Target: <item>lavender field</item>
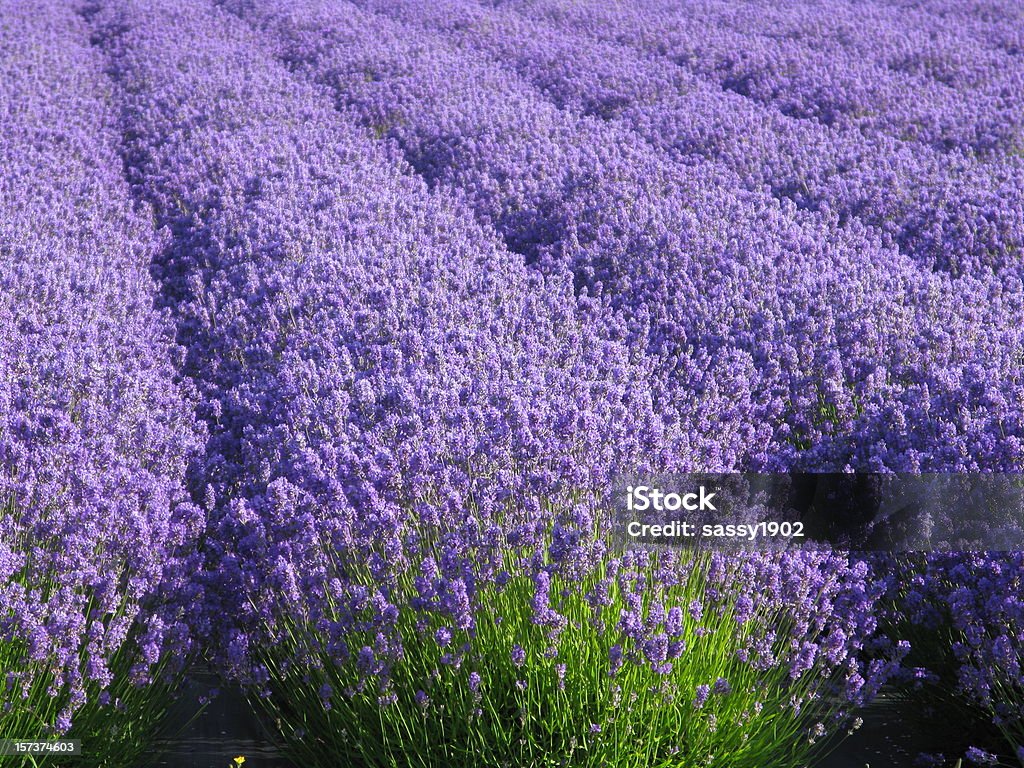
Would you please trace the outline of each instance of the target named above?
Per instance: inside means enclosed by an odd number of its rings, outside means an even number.
[[[624,475],[688,473],[1021,473],[1024,469],[1024,4],[1001,0],[0,0],[0,673],[0,740],[81,739],[82,756],[0,756],[0,765],[151,766],[171,705],[199,712],[207,695],[181,700],[200,678],[241,693],[294,765],[390,767],[795,768],[818,765],[880,695],[921,717],[905,724],[933,740],[914,764],[1024,766],[1024,552],[709,551],[617,545],[606,497]]]

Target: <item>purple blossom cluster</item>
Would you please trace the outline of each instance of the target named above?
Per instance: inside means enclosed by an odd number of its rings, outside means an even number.
[[[680,639],[689,629],[698,639],[716,630],[725,609],[735,629],[735,659],[757,672],[783,667],[793,682],[812,677],[814,682],[800,693],[791,705],[813,707],[818,699],[831,695],[853,706],[871,700],[883,684],[897,672],[906,649],[878,635],[876,604],[885,591],[865,562],[853,561],[841,553],[791,552],[773,556],[747,554],[737,558],[714,552],[704,572],[704,595],[687,606],[665,605],[666,596],[692,576],[674,552],[663,552],[655,560],[648,551],[636,551],[610,561],[605,581],[598,583],[587,596],[592,605],[603,605],[613,583],[627,605],[615,628],[622,635],[615,653],[648,663],[663,675],[672,672],[673,663],[692,651]],[[694,706],[702,706],[711,694],[726,695],[733,689],[729,679],[719,677],[697,686]]]
[[[32,732],[9,733],[4,718],[65,731],[85,701],[87,687],[103,691],[113,683],[112,658],[129,654],[134,660],[133,678],[145,681],[153,665],[170,652],[182,658],[190,651],[184,616],[166,598],[187,595],[190,551],[203,526],[200,510],[190,503],[184,480],[189,461],[201,451],[203,434],[175,365],[180,356],[167,315],[153,308],[156,287],[147,270],[160,243],[145,209],[135,207],[120,170],[119,137],[102,63],[88,44],[88,31],[80,18],[60,3],[0,3],[0,267],[0,651],[6,663],[0,695],[0,734],[27,738]]]

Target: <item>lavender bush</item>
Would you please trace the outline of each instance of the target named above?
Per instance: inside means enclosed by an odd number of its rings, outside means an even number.
[[[331,599],[329,612],[315,620],[304,603],[285,605],[287,633],[281,644],[260,649],[271,666],[270,699],[288,702],[268,706],[300,761],[316,763],[326,755],[367,765],[433,766],[438,765],[804,765],[823,736],[850,725],[845,713],[871,696],[899,663],[899,654],[864,667],[857,662],[864,638],[874,633],[874,597],[865,566],[834,556],[751,558],[734,563],[719,554],[692,556],[669,552],[634,552],[604,559],[582,579],[565,579],[562,563],[518,565],[469,596],[444,576],[435,557],[425,556],[416,571],[401,579],[395,592],[402,600],[386,662],[374,650],[380,641],[370,615],[352,614],[349,601]],[[323,628],[330,622],[347,624],[349,631],[338,646],[324,647]]]

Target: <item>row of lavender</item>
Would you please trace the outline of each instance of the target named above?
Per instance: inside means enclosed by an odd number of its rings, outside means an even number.
[[[196,537],[204,526],[200,510],[190,503],[184,480],[188,463],[202,448],[202,428],[193,415],[186,384],[179,380],[171,317],[153,309],[154,285],[147,268],[161,242],[144,210],[135,208],[119,164],[120,137],[107,80],[93,52],[82,20],[54,2],[31,8],[7,1],[0,10],[2,134],[0,144],[0,482],[0,660],[4,673],[0,733],[33,738],[51,727],[66,730],[74,719],[86,732],[103,720],[102,704],[124,707],[138,698],[128,680],[159,684],[173,653],[190,649],[187,626],[170,597],[186,597]],[[110,746],[135,739],[130,729],[146,730],[145,711],[132,711]]]
[[[777,759],[781,715],[791,764],[892,676],[908,645],[877,631],[882,602],[912,600],[915,627],[958,611],[960,688],[1020,740],[1020,558],[936,562],[902,581],[871,577],[869,565],[839,556],[752,557],[737,563],[607,552],[596,498],[618,469],[1017,470],[1021,462],[1020,191],[1015,38],[980,15],[955,23],[924,9],[913,16],[937,29],[930,42],[907,42],[892,11],[878,5],[866,27],[854,8],[809,6],[793,17],[762,7],[760,29],[722,3],[608,18],[600,4],[312,3],[98,0],[76,8],[55,1],[32,13],[7,2],[0,22],[7,65],[3,242],[5,392],[0,437],[6,467],[0,650],[9,656],[5,724],[99,722],[118,683],[108,661],[129,657],[125,678],[142,684],[164,660],[200,650],[259,694],[292,743],[322,760],[324,739],[364,760],[456,761],[451,744],[477,737],[476,758],[573,752],[594,764],[757,764]],[[552,729],[533,709],[566,713],[561,733],[505,744],[510,715],[526,734]],[[58,721],[36,716],[53,691],[64,697]],[[949,572],[978,574],[966,595],[947,587]],[[454,732],[435,731],[446,711],[465,715]],[[885,31],[886,60],[866,50]],[[610,717],[625,696],[633,716]],[[802,39],[828,39],[827,55]]]

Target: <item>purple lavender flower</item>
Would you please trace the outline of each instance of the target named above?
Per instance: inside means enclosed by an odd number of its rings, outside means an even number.
[[[711,687],[705,684],[702,684],[696,687],[696,695],[693,701],[693,706],[698,709],[701,709],[707,701],[711,692]]]
[[[520,645],[516,644],[512,647],[511,656],[512,663],[517,667],[522,667],[526,660],[526,652]]]
[[[436,630],[435,635],[435,639],[438,645],[442,648],[448,647],[452,639],[452,632],[446,627],[441,627]]]
[[[664,625],[666,633],[670,636],[677,636],[682,634],[684,625],[683,620],[683,612],[681,608],[677,606],[673,606],[667,613]]]
[[[995,755],[977,747],[972,746],[965,752],[965,757],[968,762],[977,765],[994,765],[998,764],[998,757]]]

